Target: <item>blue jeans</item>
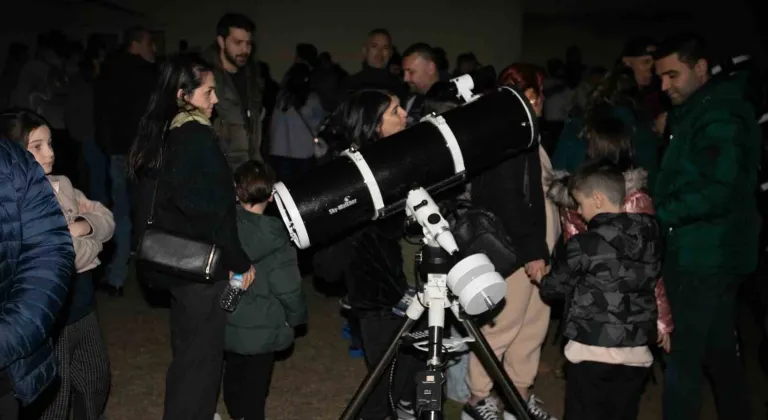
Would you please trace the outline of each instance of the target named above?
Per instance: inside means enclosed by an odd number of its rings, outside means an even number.
[[[106,156],[94,140],[81,142],[81,149],[82,157],[86,165],[88,176],[88,198],[92,200],[97,201],[108,206],[109,200],[107,185],[107,174],[108,162]]]
[[[128,187],[127,164],[127,155],[112,155],[110,159],[109,173],[111,182],[112,210],[115,223],[114,242],[115,246],[112,260],[107,268],[107,280],[110,285],[117,287],[122,287],[126,281],[130,256],[131,226],[130,211],[131,207]]]

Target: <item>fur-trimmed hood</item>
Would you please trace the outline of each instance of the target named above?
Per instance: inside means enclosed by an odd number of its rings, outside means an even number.
[[[547,198],[560,207],[567,208],[575,208],[576,204],[568,190],[568,186],[571,175],[569,172],[562,170],[556,170],[551,173],[548,179],[543,180],[547,186]],[[641,168],[635,168],[624,172],[626,195],[630,195],[634,192],[644,188],[647,183],[647,171]]]

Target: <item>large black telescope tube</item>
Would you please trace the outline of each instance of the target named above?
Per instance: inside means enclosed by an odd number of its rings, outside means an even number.
[[[534,112],[523,94],[512,87],[501,87],[468,103],[439,115],[426,116],[421,122],[401,132],[359,150],[352,149],[345,151],[344,155],[312,170],[295,179],[275,185],[275,201],[293,241],[301,249],[327,241],[354,228],[369,220],[387,216],[403,209],[408,192],[415,187],[424,187],[430,194],[453,186],[522,151],[534,147],[538,136]]]

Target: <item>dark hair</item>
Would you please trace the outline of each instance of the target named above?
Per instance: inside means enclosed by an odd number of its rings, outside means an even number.
[[[603,160],[597,160],[595,161],[589,161],[580,166],[571,178],[569,182],[569,190],[572,195],[577,191],[585,195],[590,195],[597,191],[603,194],[614,205],[621,206],[625,199],[626,193],[625,179],[623,173],[617,166],[610,162]]]
[[[141,42],[145,35],[152,35],[149,29],[145,27],[141,26],[133,26],[126,29],[123,34],[123,44],[125,48],[129,48],[133,42]]]
[[[205,73],[212,73],[212,67],[197,54],[191,53],[173,55],[161,64],[157,83],[143,116],[140,121],[136,138],[130,151],[128,172],[130,176],[135,178],[143,169],[156,169],[162,165],[167,131],[174,117],[180,112],[190,109],[191,105],[178,101],[177,92],[182,90],[182,97],[193,94],[195,90],[202,85]]]
[[[654,49],[657,45],[656,41],[652,38],[647,36],[640,36],[629,40],[624,46],[621,53],[621,57],[641,57],[650,55],[653,56],[653,51],[649,51],[649,49]]]
[[[216,35],[226,39],[230,32],[230,28],[236,28],[244,30],[252,34],[255,30],[255,25],[252,20],[243,14],[227,13],[221,17],[216,26]]]
[[[284,112],[292,108],[299,110],[305,105],[310,93],[310,83],[311,69],[307,64],[301,63],[296,63],[290,67],[286,75],[277,99],[277,106]]]
[[[272,194],[272,190],[276,179],[274,172],[268,165],[258,161],[250,160],[239,166],[234,173],[234,178],[237,195],[240,202],[246,204],[260,204],[268,201]]]
[[[626,124],[621,119],[611,116],[607,116],[595,121],[587,138],[587,149],[588,157],[593,160],[601,160],[609,161],[623,171],[630,169],[634,165],[632,141],[631,140],[633,132],[632,128]]]
[[[658,47],[653,56],[657,60],[674,54],[678,54],[680,61],[692,68],[700,59],[709,60],[709,53],[706,41],[701,37],[695,34],[689,33],[681,33],[666,38]]]
[[[381,35],[386,36],[389,40],[391,44],[392,41],[392,37],[390,33],[387,29],[383,28],[375,28],[368,33],[369,38],[375,35]]]
[[[5,138],[14,142],[26,149],[28,145],[30,133],[40,127],[49,125],[45,119],[40,115],[30,110],[19,108],[14,108],[3,111],[0,115],[0,137]]]
[[[318,54],[318,50],[316,46],[310,43],[299,43],[296,47],[295,52],[297,57],[302,60],[309,64],[310,66],[314,67],[316,63]]]
[[[392,102],[393,94],[385,90],[365,89],[354,93],[336,109],[325,124],[321,135],[327,142],[330,137],[332,143],[336,144],[335,148],[353,145],[359,148],[369,145],[379,139],[378,129],[381,123],[384,114]]]
[[[433,62],[437,67],[439,58],[434,49],[430,45],[426,43],[420,42],[410,46],[403,52],[402,57],[403,59],[414,54],[417,54],[426,60]]]

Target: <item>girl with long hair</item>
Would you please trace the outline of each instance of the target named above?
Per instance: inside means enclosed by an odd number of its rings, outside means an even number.
[[[16,142],[29,151],[44,171],[55,193],[68,224],[75,251],[75,274],[70,285],[70,294],[54,330],[54,351],[59,364],[59,377],[58,386],[51,386],[52,392],[45,393],[24,410],[29,416],[43,420],[64,420],[70,418],[70,408],[75,419],[99,420],[106,406],[110,385],[110,365],[106,347],[96,314],[92,270],[101,264],[98,257],[105,243],[111,239],[115,228],[114,216],[104,205],[87,197],[83,192],[75,188],[68,177],[52,174],[55,155],[52,145],[52,131],[43,117],[29,110],[16,109],[0,113],[0,136]]]
[[[654,130],[655,124],[649,112],[645,111],[639,102],[639,88],[630,69],[620,64],[601,82],[589,97],[584,114],[571,116],[568,120],[558,141],[552,159],[554,169],[572,172],[588,158],[587,147],[590,133],[594,130],[594,125],[612,117],[621,120],[628,129],[631,135],[633,155],[638,165],[648,171],[648,185],[652,187],[658,167],[660,138]]]
[[[223,251],[223,261],[231,273],[243,273],[243,287],[247,288],[254,280],[254,270],[248,257],[241,248],[236,225],[236,195],[232,173],[211,127],[210,117],[217,100],[212,69],[199,55],[175,55],[162,64],[157,85],[142,119],[129,158],[129,174],[138,181],[135,220],[136,234],[141,235],[151,207],[154,202],[154,223],[166,230],[219,246]],[[226,313],[218,304],[229,278],[216,279],[214,283],[194,283],[176,276],[152,272],[140,273],[151,288],[168,290],[171,295],[170,321],[172,358],[166,378],[164,420],[211,420],[215,415],[223,367]]]
[[[318,127],[325,117],[325,113],[318,95],[311,91],[310,79],[312,74],[310,67],[302,63],[296,63],[288,70],[282,87],[278,94],[274,111],[272,115],[270,140],[270,154],[273,165],[277,173],[278,179],[284,180],[302,173],[312,165],[315,151],[315,139]]]

